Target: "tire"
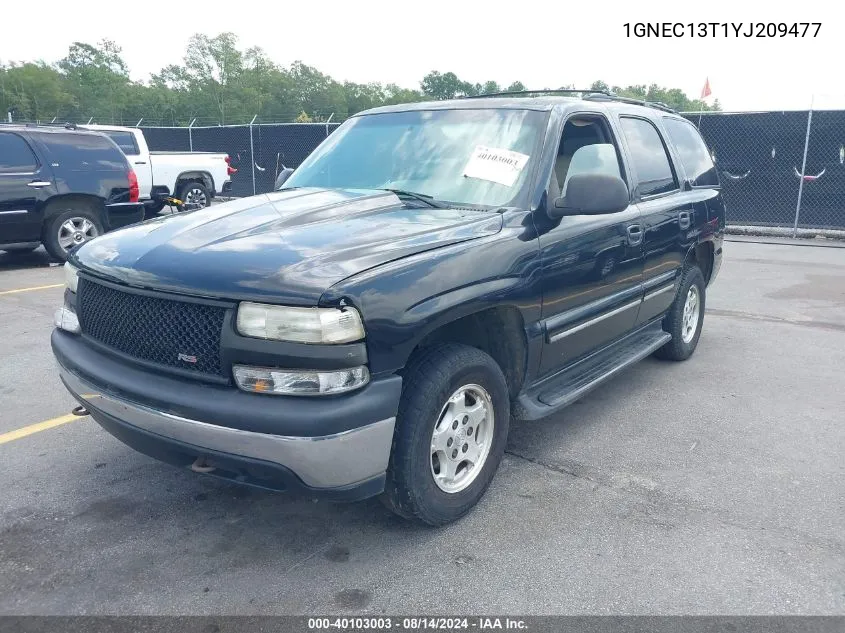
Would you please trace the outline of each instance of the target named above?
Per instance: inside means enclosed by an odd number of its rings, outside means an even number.
[[[693,265],[685,268],[682,274],[677,295],[666,316],[663,321],[663,329],[672,335],[672,340],[656,351],[655,356],[667,360],[680,361],[688,359],[696,349],[701,333],[703,325],[705,306],[705,283],[703,275],[697,266]],[[685,308],[692,295],[696,296],[696,309],[685,322]],[[690,325],[694,326],[694,330],[690,331]]]
[[[487,354],[475,348],[458,344],[443,344],[426,348],[413,357],[406,369],[382,502],[398,515],[419,520],[431,526],[445,525],[463,516],[479,501],[492,481],[503,455],[507,439],[510,413],[510,403],[506,381],[497,363]],[[462,459],[463,455],[476,455],[478,466],[470,467],[470,462]],[[446,450],[454,457],[450,462]],[[475,439],[480,436],[484,438],[481,443]],[[453,414],[457,418],[448,423]]]
[[[183,184],[180,188],[178,198],[184,202],[199,202],[203,205],[199,208],[205,208],[211,204],[211,195],[208,188],[202,182],[191,181]],[[184,206],[180,204],[179,209],[180,212],[186,210]],[[194,211],[199,209],[190,209]]]
[[[74,208],[64,209],[51,216],[48,209],[48,219],[43,230],[42,242],[46,250],[52,257],[61,261],[65,261],[69,250],[98,236],[103,234],[104,230],[100,215],[92,204],[77,201],[69,204]]]

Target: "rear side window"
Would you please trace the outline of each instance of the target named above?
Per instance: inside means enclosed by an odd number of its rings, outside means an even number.
[[[686,174],[692,182],[693,186],[718,186],[719,182],[716,170],[710,154],[704,141],[695,127],[687,121],[670,118],[665,118],[664,122],[669,138],[677,151]]]
[[[678,187],[665,146],[658,131],[653,124],[643,119],[622,117],[621,124],[631,155],[633,166],[639,182],[639,190],[642,197],[675,191]]]
[[[38,162],[33,152],[24,138],[16,134],[7,132],[0,132],[0,174],[5,173],[31,173],[36,171]]]
[[[109,131],[104,133],[110,137],[127,156],[134,155],[138,155],[139,153],[134,134],[130,132],[114,131]]]
[[[92,169],[114,171],[126,171],[128,167],[126,158],[110,139],[99,134],[89,133],[82,133],[62,132],[44,134],[42,140],[47,147],[52,163],[58,163],[57,167],[73,170],[87,170]]]

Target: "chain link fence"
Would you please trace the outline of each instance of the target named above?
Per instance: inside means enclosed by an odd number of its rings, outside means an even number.
[[[207,127],[202,126],[182,127],[141,127],[150,149],[154,151],[193,151],[226,152],[231,158],[231,165],[238,170],[232,177],[232,196],[239,197],[272,191],[277,174],[285,167],[296,167],[337,127],[338,123],[292,123],[288,124],[263,124]]]
[[[687,118],[698,126],[714,157],[719,171],[730,224],[747,226],[825,229],[845,229],[845,110],[821,110],[813,111],[684,114]]]
[[[845,110],[733,113],[685,113],[685,117],[698,126],[716,161],[728,210],[727,223],[736,226],[824,229],[845,229]],[[337,127],[337,123],[288,123],[223,126],[141,127],[151,149],[169,151],[202,151],[227,152],[238,171],[233,177],[232,196],[244,196],[271,191],[277,174],[284,167],[297,167],[319,143]]]

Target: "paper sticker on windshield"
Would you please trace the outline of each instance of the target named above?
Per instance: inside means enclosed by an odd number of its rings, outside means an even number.
[[[495,182],[509,187],[513,185],[529,159],[528,155],[508,150],[477,145],[474,150],[464,170],[464,177],[476,178]]]

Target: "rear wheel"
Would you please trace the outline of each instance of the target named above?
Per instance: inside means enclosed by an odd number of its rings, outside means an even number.
[[[703,324],[705,305],[705,280],[698,266],[693,265],[685,268],[682,275],[677,295],[670,309],[663,322],[663,329],[672,335],[672,340],[658,350],[655,354],[659,358],[678,361],[685,360],[691,356],[696,348],[700,337]]]
[[[61,261],[66,260],[69,251],[74,248],[104,233],[103,225],[93,205],[79,202],[68,203],[72,208],[64,210],[52,216],[45,225],[42,240],[46,250],[52,257]]]
[[[406,518],[416,518],[430,525],[442,525],[458,519],[470,510],[482,497],[493,478],[504,453],[510,415],[507,385],[498,365],[491,357],[478,349],[463,345],[447,344],[424,349],[409,363],[405,376],[388,472],[388,479],[382,499],[391,510]]]
[[[184,184],[181,188],[179,198],[183,202],[192,205],[198,205],[195,207],[188,207],[188,209],[193,210],[204,208],[210,205],[211,201],[211,195],[207,187],[202,183],[193,181]],[[180,211],[186,210],[185,206],[179,206]]]

